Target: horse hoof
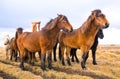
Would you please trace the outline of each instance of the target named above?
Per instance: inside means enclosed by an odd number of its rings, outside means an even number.
[[[57,59],[54,59],[55,62],[57,62]]]
[[[79,63],[79,60],[76,60],[77,63]]]
[[[51,66],[48,67],[49,69],[53,69],[53,67]]]
[[[93,63],[93,65],[97,65],[97,63]]]
[[[63,66],[65,66],[65,63],[62,63]]]
[[[46,68],[41,66],[41,69],[44,71],[46,71]]]
[[[73,61],[75,60],[71,59],[72,62],[75,62]]]
[[[87,70],[87,68],[82,68],[83,70]]]

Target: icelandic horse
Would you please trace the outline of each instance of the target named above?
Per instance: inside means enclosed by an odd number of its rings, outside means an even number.
[[[19,27],[21,28],[17,28],[16,30],[15,37],[12,38],[10,42],[10,54],[11,52],[10,60],[12,60],[13,55],[15,57],[15,61],[17,61],[18,52],[19,52],[17,45],[17,40],[18,36],[22,34],[23,32],[23,28]]]
[[[65,32],[61,32],[61,35],[60,33],[58,40],[59,38],[59,41],[62,53],[62,64],[65,65],[64,58],[64,51],[66,47],[66,50],[67,62],[70,66],[71,64],[70,59],[69,55],[70,57],[70,52],[71,48],[76,48],[81,49],[82,56],[81,57],[82,61],[81,62],[81,66],[83,70],[86,70],[85,61],[86,54],[90,49],[94,42],[95,37],[99,29],[104,29],[109,27],[109,25],[108,21],[105,16],[101,11],[102,10],[97,9],[93,11],[92,11],[91,15],[88,18],[82,25],[80,28],[76,29],[69,33]]]
[[[90,48],[92,52],[93,64],[93,65],[97,65],[96,58],[96,52],[99,40],[98,42],[98,38],[103,39],[104,37],[103,30],[101,29],[100,28],[97,34],[96,34],[94,42],[91,48]],[[79,62],[78,58],[76,54],[77,50],[76,48],[71,48],[70,55],[71,57],[72,55],[71,61],[74,62],[74,56],[76,60],[76,62],[80,63]],[[89,52],[87,52],[85,59],[85,64],[86,62],[86,61],[89,56]]]
[[[17,41],[18,47],[20,51],[20,56],[21,60],[20,67],[23,71],[24,69],[24,58],[27,50],[28,51],[29,51],[33,53],[40,51],[41,53],[41,66],[42,70],[46,70],[45,62],[46,56],[47,53],[49,55],[47,56],[48,62],[48,68],[51,69],[52,69],[52,52],[54,45],[55,45],[58,34],[60,31],[61,30],[68,32],[71,32],[73,30],[72,26],[69,22],[66,16],[60,14],[59,16],[54,19],[52,19],[47,23],[45,27],[41,28],[43,29],[37,32],[25,32],[21,35],[19,36]]]
[[[10,38],[8,34],[6,35],[5,35],[4,39],[4,43],[6,55],[6,59],[9,59],[9,56],[8,56],[10,49]]]
[[[35,32],[40,31],[40,23],[42,22],[32,22],[32,32]]]

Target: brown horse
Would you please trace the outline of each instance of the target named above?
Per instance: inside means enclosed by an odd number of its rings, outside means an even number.
[[[85,58],[84,58],[86,54],[89,50],[93,44],[95,37],[99,29],[107,28],[109,25],[109,24],[105,16],[101,11],[102,10],[97,9],[97,10],[92,11],[91,15],[88,18],[83,24],[81,27],[75,30],[72,30],[74,31],[69,33],[65,32],[61,32],[61,34],[59,36],[59,41],[62,53],[62,64],[65,65],[64,60],[64,49],[66,48],[67,63],[70,65],[71,65],[70,60],[70,49],[73,48],[80,48],[81,50],[82,55],[81,58],[82,59],[81,63],[82,69],[86,69],[85,63],[83,62],[85,62]]]
[[[13,55],[15,57],[15,61],[17,61],[18,50],[19,52],[17,45],[17,40],[18,36],[22,34],[23,33],[23,29],[21,28],[17,28],[15,35],[16,36],[12,38],[10,42],[10,48],[11,52],[10,50],[11,54],[10,60],[12,60]]]
[[[58,15],[58,17],[54,19],[50,20],[50,22],[48,22],[44,28],[38,32],[26,32],[19,36],[17,41],[18,47],[20,51],[20,55],[21,61],[20,66],[23,71],[24,69],[24,59],[26,52],[24,51],[29,51],[33,53],[40,51],[41,51],[41,68],[44,70],[46,70],[45,64],[46,54],[47,52],[48,56],[48,68],[51,69],[52,69],[52,59],[51,54],[52,56],[52,50],[56,42],[57,37],[59,32],[60,32],[61,29],[65,31],[71,32],[73,30],[71,25],[68,20],[66,16],[62,15]]]

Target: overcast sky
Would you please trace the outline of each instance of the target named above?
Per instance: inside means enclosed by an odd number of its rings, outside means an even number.
[[[120,37],[118,36],[120,33],[120,0],[0,0],[0,33],[2,36],[0,36],[0,43],[2,42],[3,35],[6,33],[10,33],[10,36],[13,36],[15,31],[17,27],[23,27],[25,30],[30,31],[31,31],[31,22],[36,21],[41,21],[41,27],[45,27],[43,26],[51,19],[57,17],[57,14],[61,14],[66,15],[68,19],[73,26],[73,28],[77,28],[81,26],[82,24],[88,17],[91,13],[92,10],[97,9],[101,9],[102,11],[106,16],[110,23],[110,27],[108,29],[104,30],[105,38],[102,40],[100,40],[100,43],[107,44],[111,44],[115,43],[116,44],[120,44]]]

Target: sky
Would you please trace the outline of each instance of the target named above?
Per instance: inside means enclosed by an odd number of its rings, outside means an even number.
[[[120,36],[118,36],[120,33],[120,4],[120,0],[0,0],[0,46],[3,46],[3,39],[6,34],[9,34],[11,38],[12,37],[14,36],[16,29],[16,28],[21,27],[25,30],[23,31],[31,31],[31,22],[36,21],[41,21],[40,28],[44,27],[47,22],[51,19],[57,17],[57,14],[62,14],[66,16],[72,25],[75,29],[80,27],[88,17],[91,13],[91,11],[95,10],[96,9],[101,9],[102,13],[104,13],[110,24],[110,27],[106,29],[104,29],[104,39],[100,40],[99,41],[100,44],[120,44]]]

